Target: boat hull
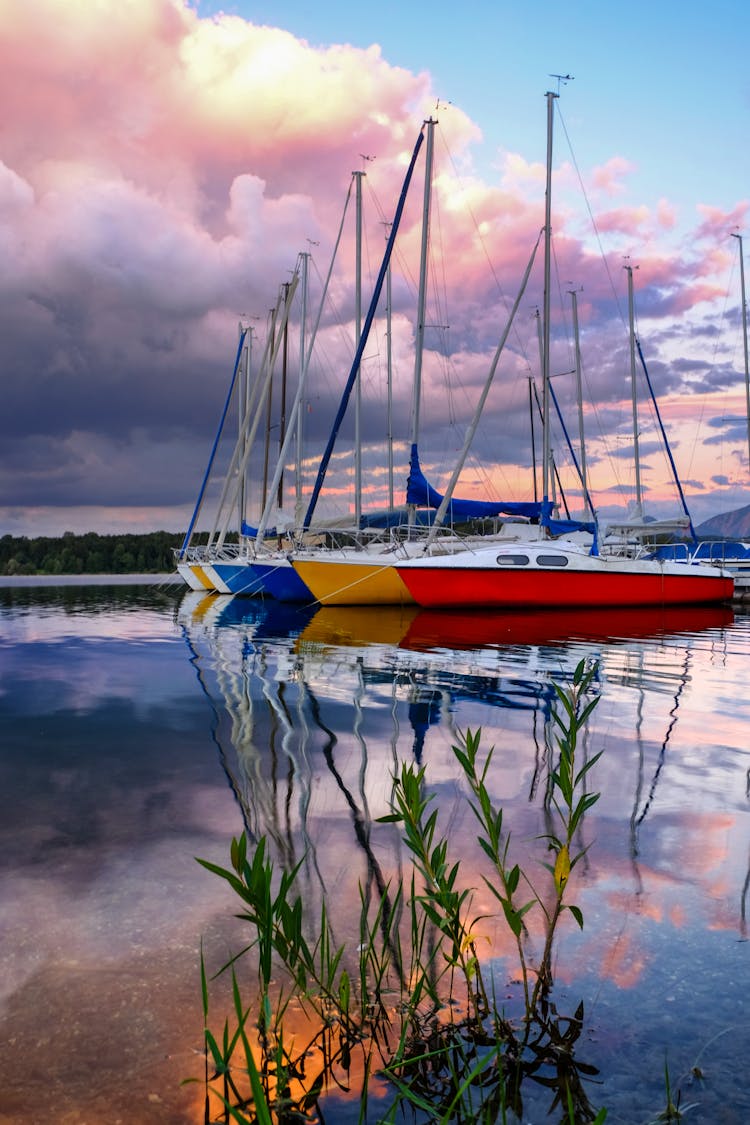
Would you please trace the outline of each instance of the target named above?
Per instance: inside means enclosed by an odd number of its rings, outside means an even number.
[[[176,569],[189,589],[195,592],[206,592],[206,587],[203,581],[198,578],[194,571],[193,567],[187,562],[179,562]]]
[[[414,600],[391,561],[385,562],[370,559],[356,560],[336,558],[295,559],[293,565],[295,570],[316,601],[324,605],[338,606],[353,605],[405,605],[414,604]]]
[[[212,563],[205,562],[200,565],[204,576],[211,584],[212,589],[219,593],[225,595],[231,593],[222,578],[219,572]]]
[[[283,558],[270,563],[255,563],[254,568],[261,578],[263,592],[269,596],[281,602],[288,603],[310,604],[315,601],[314,596],[287,558]]]
[[[253,596],[259,596],[262,592],[262,581],[260,576],[256,574],[253,565],[248,561],[238,560],[231,562],[214,562],[213,567],[228,592],[234,595]]]
[[[578,607],[634,607],[724,603],[732,600],[734,585],[731,575],[719,570],[685,564],[603,557],[548,547],[524,549],[517,545],[512,552],[485,551],[473,556],[468,555],[411,560],[397,566],[398,573],[417,604],[430,608],[517,608],[558,609]],[[526,561],[518,567],[512,564],[513,555]]]
[[[209,578],[201,564],[192,563],[189,568],[196,585],[190,587],[194,589],[202,589],[210,591],[214,591],[215,587],[211,579]]]

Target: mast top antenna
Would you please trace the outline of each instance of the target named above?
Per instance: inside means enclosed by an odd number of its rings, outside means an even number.
[[[568,74],[564,75],[558,74],[550,74],[549,76],[557,80],[557,96],[559,96],[561,84],[567,84],[567,82],[574,80],[574,76]]]

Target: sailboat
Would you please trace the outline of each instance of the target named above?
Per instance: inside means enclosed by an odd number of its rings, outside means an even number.
[[[455,534],[455,525],[504,515],[525,519],[539,519],[541,508],[538,503],[496,502],[457,499],[452,491],[473,438],[481,412],[530,275],[539,240],[533,249],[520,290],[497,348],[452,480],[449,494],[442,496],[426,480],[419,464],[418,442],[421,394],[421,370],[424,342],[425,308],[435,119],[429,118],[422,126],[426,133],[423,214],[411,417],[410,458],[405,507],[391,512],[392,523],[377,524],[361,516],[351,545],[330,549],[294,552],[291,563],[319,604],[333,606],[413,604],[414,598],[399,573],[399,563],[429,553],[445,554],[460,550],[468,540]],[[348,395],[347,388],[319,472],[305,523],[309,522]],[[422,140],[421,133],[412,160],[412,166]],[[381,529],[379,534],[372,531],[373,526]],[[377,285],[372,302],[377,301]]]
[[[544,297],[542,363],[543,411],[543,492],[541,521],[528,538],[505,544],[496,542],[464,544],[462,549],[442,554],[426,553],[398,564],[397,573],[418,605],[431,608],[535,608],[658,606],[719,603],[731,600],[734,586],[731,574],[717,567],[657,558],[638,551],[626,554],[600,547],[596,526],[590,547],[570,539],[552,537],[555,525],[550,497],[551,465],[550,428],[550,317],[552,141],[556,92],[547,92],[547,155],[544,238]]]
[[[384,527],[367,528],[368,520],[361,515],[359,484],[357,480],[355,520],[356,525],[346,544],[296,551],[292,557],[292,565],[317,602],[323,605],[412,604],[412,598],[393,565],[397,557],[409,557],[414,549],[414,528],[410,526],[405,537],[390,526],[393,516],[397,522],[403,513],[392,513],[384,521]],[[425,286],[435,122],[431,117],[420,129],[403,185],[384,255],[352,366],[320,465],[304,522],[304,529],[309,528],[324,480],[337,436],[355,383],[359,386],[359,366],[387,273],[407,194],[420,151],[425,141],[424,195],[417,322],[417,339],[412,412],[412,441],[418,424],[420,365],[425,316]]]
[[[221,515],[231,510],[243,481],[264,402],[270,402],[270,381],[278,343],[266,351],[253,395],[256,408],[254,417],[248,409],[225,480],[217,517],[206,548],[191,547],[190,542],[215,453],[216,441],[191,523],[177,558],[178,570],[193,589],[206,588],[236,594],[271,596],[281,601],[314,603],[318,596],[301,577],[309,561],[326,560],[325,574],[332,574],[340,552],[321,545],[333,541],[356,544],[355,559],[378,552],[367,544],[380,543],[390,535],[390,521],[402,518],[403,510],[386,513],[385,523],[380,529],[360,513],[361,453],[356,458],[357,489],[354,527],[345,527],[338,521],[312,523],[315,508],[337,433],[350,396],[355,385],[359,430],[359,369],[387,271],[410,184],[426,131],[421,127],[397,205],[380,271],[363,328],[359,323],[359,268],[358,272],[355,356],[304,520],[299,474],[294,519],[278,523],[279,512],[273,510],[275,496],[281,509],[282,475],[289,459],[293,427],[301,433],[302,395],[316,332],[319,325],[333,266],[333,259],[322,295],[318,319],[308,344],[304,345],[306,256],[301,254],[303,306],[301,318],[300,380],[287,431],[282,439],[273,477],[267,490],[264,485],[264,507],[256,529],[245,523],[242,497],[239,545],[226,543],[227,520],[220,526]],[[390,572],[383,601],[412,601],[393,568],[375,566],[376,574]],[[274,312],[285,329],[293,290],[297,285],[299,266],[281,304]],[[361,173],[352,173],[357,186],[357,223],[359,248],[361,216]],[[350,585],[334,576],[328,580],[336,588]],[[343,215],[333,256],[335,260],[344,225]],[[229,393],[235,385],[240,352]],[[220,434],[229,402],[228,396],[219,430]],[[268,529],[275,520],[277,535]],[[344,550],[343,559],[349,561],[350,551]],[[301,461],[298,436],[297,461]]]
[[[254,592],[260,581],[253,571],[249,540],[254,531],[245,524],[245,493],[248,465],[257,432],[266,415],[266,442],[270,428],[267,415],[270,404],[270,390],[276,358],[283,341],[286,346],[286,332],[290,309],[299,278],[299,262],[290,281],[281,286],[276,306],[271,312],[272,324],[255,382],[251,388],[249,352],[250,328],[240,326],[240,338],[229,388],[209,460],[190,523],[181,547],[176,553],[177,570],[192,589],[203,588],[225,594]],[[239,430],[223,485],[214,521],[205,546],[192,546],[191,540],[204,500],[230,406],[235,396],[238,402]],[[238,542],[227,541],[232,513],[239,510]]]

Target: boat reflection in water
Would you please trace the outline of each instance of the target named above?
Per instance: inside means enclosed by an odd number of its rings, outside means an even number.
[[[512,835],[514,857],[527,871],[542,871],[544,833],[549,830],[550,771],[556,760],[556,684],[566,686],[582,658],[595,664],[599,702],[580,740],[584,760],[604,751],[588,780],[601,797],[584,822],[580,844],[590,848],[571,881],[570,897],[583,911],[585,930],[566,923],[557,936],[555,1004],[571,1014],[581,999],[598,1036],[586,1047],[586,1060],[602,1072],[598,1104],[616,1106],[622,1119],[643,1120],[663,1095],[663,1070],[644,1071],[644,1057],[697,1057],[713,1036],[722,1036],[721,1084],[736,1084],[740,1047],[722,1035],[734,1021],[738,981],[750,986],[743,922],[750,832],[746,791],[748,761],[743,721],[735,721],[724,700],[733,700],[737,716],[748,717],[743,695],[749,628],[726,607],[540,614],[431,612],[408,606],[309,609],[193,595],[183,600],[179,615],[197,674],[210,702],[215,743],[251,840],[265,835],[285,868],[302,861],[300,893],[314,920],[325,897],[338,942],[356,949],[361,897],[380,902],[409,861],[397,828],[376,822],[391,811],[392,779],[404,761],[425,765],[425,782],[479,915],[496,916],[495,904],[482,885],[476,842],[477,829],[451,748],[467,728],[482,730],[482,746],[495,749],[487,785]],[[500,987],[514,974],[513,941],[503,924],[483,922],[484,955],[495,966]],[[530,927],[531,946],[541,936]]]

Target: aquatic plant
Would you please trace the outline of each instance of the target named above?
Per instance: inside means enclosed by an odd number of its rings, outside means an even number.
[[[523,991],[523,1011],[511,1017],[498,999],[492,965],[482,965],[476,937],[484,920],[473,908],[474,888],[464,885],[427,789],[427,769],[405,762],[393,780],[392,811],[380,823],[398,825],[412,861],[410,877],[389,885],[374,906],[360,889],[360,943],[356,953],[336,944],[324,903],[312,938],[296,883],[300,865],[277,875],[262,837],[250,853],[245,834],[231,842],[230,869],[199,859],[202,866],[227,882],[242,905],[238,917],[249,925],[249,941],[215,976],[231,971],[233,1011],[218,1039],[209,1029],[208,980],[200,958],[207,1059],[205,1121],[284,1124],[314,1120],[320,1099],[359,1087],[359,1121],[393,1122],[407,1107],[417,1122],[504,1122],[521,1118],[525,1082],[550,1090],[550,1111],[569,1123],[603,1123],[607,1112],[591,1107],[583,1082],[597,1071],[575,1057],[584,1022],[583,1003],[571,1017],[559,1013],[553,999],[552,956],[555,934],[566,911],[583,927],[582,911],[566,900],[570,876],[587,849],[574,845],[585,815],[599,797],[586,786],[599,754],[581,765],[577,758],[578,736],[599,698],[591,692],[596,669],[580,662],[568,690],[556,687],[560,708],[553,711],[557,753],[549,771],[547,831],[540,839],[549,854],[544,885],[511,858],[511,838],[487,788],[492,749],[482,755],[482,730],[467,731],[452,748],[470,794],[469,803],[479,827],[477,843],[491,870],[482,877],[514,939]],[[257,977],[251,1005],[243,1001],[237,965],[252,951]],[[534,959],[528,924],[533,914],[540,916],[544,937],[540,955]],[[296,1034],[284,1034],[293,1021]]]

